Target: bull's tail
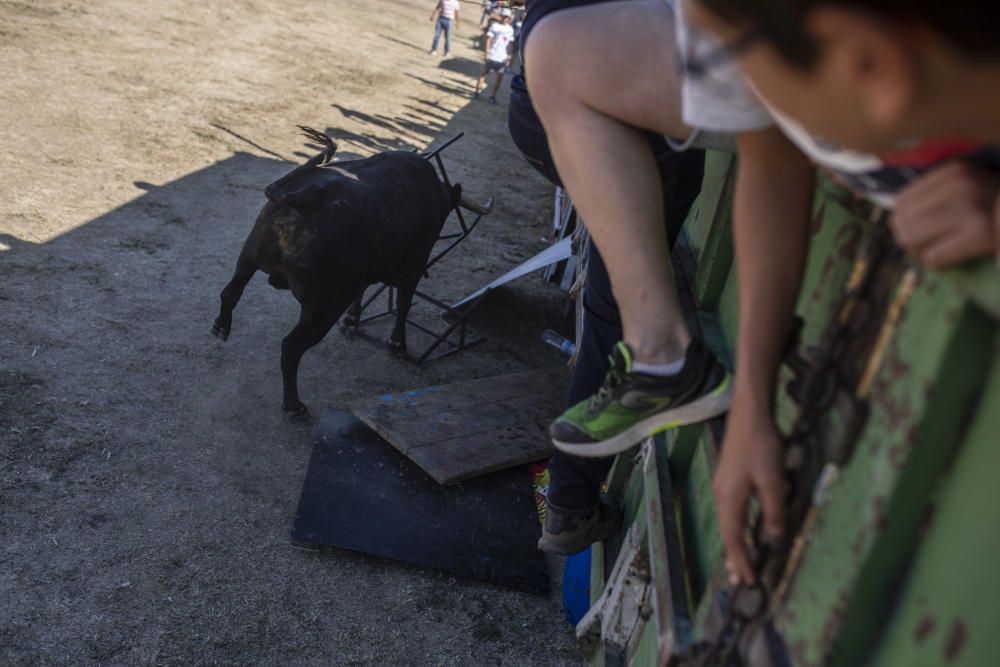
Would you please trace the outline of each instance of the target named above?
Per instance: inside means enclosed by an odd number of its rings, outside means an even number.
[[[337,148],[336,142],[326,134],[310,127],[299,125],[297,126],[304,136],[324,146],[324,150],[309,160],[303,167],[306,168],[325,164],[331,160],[336,152]]]
[[[297,200],[301,200],[303,193],[296,188],[289,188],[289,184],[299,175],[312,169],[329,163],[335,155],[337,148],[336,142],[324,133],[309,127],[298,125],[304,136],[325,146],[322,151],[278,180],[268,185],[265,189],[265,195],[273,202],[289,205],[293,205]]]

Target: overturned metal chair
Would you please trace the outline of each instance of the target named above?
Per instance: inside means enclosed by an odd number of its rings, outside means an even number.
[[[443,318],[448,324],[442,332],[434,331],[408,317],[406,323],[433,339],[425,350],[412,360],[421,365],[433,360],[453,354],[484,341],[485,337],[470,337],[467,327],[467,320],[475,306],[485,294],[458,309],[418,289],[414,293],[414,297],[441,309]],[[472,233],[483,217],[489,214],[494,203],[491,196],[487,203],[477,209],[469,209],[477,215],[471,222],[467,221],[458,202],[453,209],[460,230],[450,233],[442,233],[438,242],[447,242],[446,246],[432,255],[425,268],[425,279],[430,268],[453,250]],[[358,320],[360,324],[396,315],[395,298],[396,289],[383,283],[362,302],[362,317]],[[441,156],[442,152],[465,135],[461,132],[442,145],[421,154],[427,159],[434,161],[444,183],[450,188],[451,183]],[[386,307],[382,311],[366,316],[365,312],[382,294],[386,294]],[[438,351],[444,345],[444,351]]]

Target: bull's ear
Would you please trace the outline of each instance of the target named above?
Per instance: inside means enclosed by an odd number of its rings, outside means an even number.
[[[450,208],[455,208],[459,203],[461,199],[461,195],[462,189],[461,184],[456,184],[452,186],[450,194],[451,194]]]

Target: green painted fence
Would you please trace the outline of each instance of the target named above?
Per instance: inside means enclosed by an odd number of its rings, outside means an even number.
[[[738,652],[745,665],[769,665],[782,655],[799,666],[1000,666],[1000,580],[992,569],[1000,560],[1000,276],[992,264],[940,274],[924,270],[900,256],[877,263],[867,309],[854,314],[867,332],[856,337],[839,363],[838,372],[864,389],[868,415],[852,443],[854,452],[825,487],[824,499],[801,536],[801,553],[785,578],[771,618],[781,649],[767,651],[763,629],[747,632]],[[609,477],[609,491],[623,501],[627,520],[619,537],[593,547],[593,609],[577,630],[591,664],[692,664],[700,643],[714,641],[725,596],[711,479],[725,424],[719,421],[681,429],[620,456]],[[689,291],[704,336],[729,360],[736,332],[737,286],[732,264],[731,205],[735,164],[731,155],[709,154],[702,193],[688,219],[676,264],[686,268],[682,286]],[[839,301],[863,262],[858,256],[874,228],[868,210],[826,183],[816,191],[809,262],[797,310],[803,319],[797,349],[807,360],[828,341],[823,334],[834,325]],[[842,437],[847,413],[835,401],[823,419],[818,448]],[[792,371],[782,369],[778,423],[789,430],[801,408],[784,389]]]

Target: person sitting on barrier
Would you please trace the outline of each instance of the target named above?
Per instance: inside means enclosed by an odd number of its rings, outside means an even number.
[[[617,530],[621,522],[621,510],[599,494],[614,458],[584,458],[558,451],[549,461],[550,482],[546,499],[547,509],[539,549],[564,556],[578,553],[594,542],[606,539]],[[583,314],[581,335],[567,400],[568,408],[598,391],[609,368],[609,356],[622,336],[621,320],[603,260],[592,242],[586,248],[586,281],[581,295]],[[692,150],[678,153],[671,150],[661,135],[646,133],[646,144],[654,157],[660,183],[668,248],[673,246],[701,185],[704,155],[702,151]],[[529,164],[556,186],[564,186],[555,167],[544,130],[536,114],[523,77],[519,74],[512,80],[508,116],[511,137]],[[608,0],[536,0],[529,5],[522,31],[522,45],[529,37],[533,26],[544,16],[552,12]]]
[[[691,29],[682,11],[677,17],[663,0],[637,0],[595,5],[553,13],[540,22],[525,49],[527,78],[561,175],[607,265],[621,313],[625,342],[605,385],[594,398],[570,409],[551,428],[558,449],[586,457],[619,452],[635,444],[653,422],[653,429],[689,423],[688,419],[657,419],[678,404],[662,386],[636,385],[630,347],[639,359],[677,359],[690,337],[679,316],[666,253],[656,234],[655,184],[649,158],[639,149],[640,127],[685,141],[679,146],[723,147],[733,134],[740,156],[733,211],[737,274],[740,288],[737,360],[732,403],[715,483],[720,525],[733,584],[755,580],[743,541],[746,506],[751,496],[759,496],[766,532],[776,536],[784,531],[784,500],[781,438],[773,418],[776,374],[786,344],[805,263],[814,177],[810,159],[828,167],[881,205],[891,205],[898,190],[912,182],[933,163],[920,151],[889,165],[872,156],[845,151],[808,135],[781,115],[775,116],[753,96],[729,57],[742,43],[722,45]],[[655,401],[635,401],[643,393],[653,396]],[[684,63],[678,63],[677,46],[683,47]]]
[[[754,108],[746,115],[739,97],[728,100],[728,115],[709,107],[697,121],[721,132],[695,131],[681,119],[681,90],[672,11],[660,0],[626,0],[554,12],[538,22],[523,48],[528,84],[547,135],[559,173],[606,264],[621,317],[624,341],[617,345],[604,385],[590,398],[573,406],[550,427],[555,445],[563,452],[585,457],[606,456],[625,451],[656,430],[698,422],[725,412],[730,398],[730,376],[703,343],[690,335],[681,312],[662,230],[660,186],[652,156],[645,143],[643,129],[686,140],[685,146],[732,148],[731,127],[763,127],[745,132],[746,163],[757,164],[737,194],[744,214],[764,231],[780,219],[799,220],[797,230],[765,246],[759,243],[740,268],[751,277],[741,282],[744,297],[762,313],[791,311],[795,297],[780,293],[772,298],[773,283],[797,282],[802,266],[771,266],[771,256],[805,245],[813,180],[810,164],[770,123],[769,117]],[[785,340],[788,328],[764,329],[757,333],[768,340]],[[767,405],[772,398],[753,394],[751,398]],[[783,176],[780,184],[770,175],[780,169]],[[781,322],[781,317],[767,317],[766,322]]]
[[[692,4],[692,20],[727,44],[722,56],[736,60],[767,103],[825,139],[881,156],[884,163],[939,162],[951,153],[966,153],[977,144],[1000,146],[1000,42],[996,35],[1000,4],[990,0],[967,2],[958,7],[935,0],[913,0],[903,3],[892,0],[698,0]],[[985,150],[961,161],[949,161],[899,192],[891,224],[897,242],[920,262],[933,268],[945,268],[970,260],[993,256],[1000,266],[1000,176],[996,151]],[[914,138],[933,141],[914,149]]]

